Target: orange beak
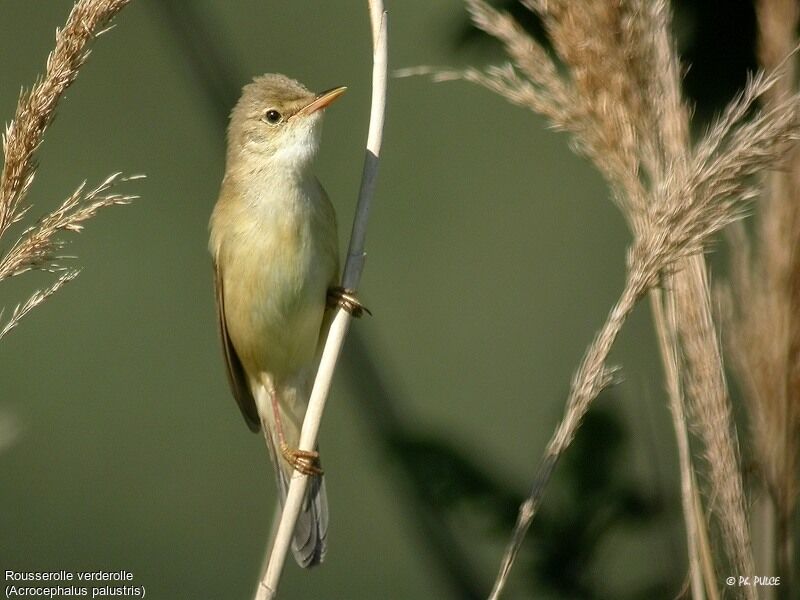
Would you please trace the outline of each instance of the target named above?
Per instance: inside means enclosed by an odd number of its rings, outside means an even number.
[[[348,88],[341,86],[323,92],[319,94],[308,104],[303,107],[292,116],[307,116],[325,108],[341,96]]]

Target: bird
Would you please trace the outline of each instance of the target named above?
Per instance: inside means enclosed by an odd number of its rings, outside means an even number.
[[[303,568],[320,564],[326,555],[329,517],[325,483],[317,451],[307,452],[298,449],[300,432],[324,341],[337,304],[359,317],[363,308],[353,293],[338,286],[339,256],[335,210],[312,168],[319,146],[323,111],[345,92],[345,86],[314,94],[301,83],[282,74],[264,74],[245,85],[228,121],[225,171],[209,224],[209,250],[212,256],[218,324],[230,386],[247,425],[254,433],[262,430],[276,474],[280,503],[284,503],[292,474],[296,470],[312,478],[294,533],[292,548],[297,563]]]

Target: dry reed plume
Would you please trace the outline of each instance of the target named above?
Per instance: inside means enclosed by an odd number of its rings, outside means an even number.
[[[7,235],[12,226],[22,220],[30,209],[27,196],[36,172],[35,154],[54,115],[59,100],[74,81],[89,55],[89,44],[130,0],[79,0],[74,6],[63,29],[57,30],[55,48],[48,56],[44,75],[28,91],[21,94],[14,118],[7,127],[3,139],[4,162],[0,183],[0,239]],[[86,192],[84,183],[56,209],[25,229],[0,257],[0,281],[34,269],[62,272],[49,287],[36,292],[27,300],[16,307],[8,321],[0,327],[0,338],[13,329],[25,315],[77,275],[75,270],[66,271],[57,264],[57,252],[64,242],[56,237],[59,232],[68,231],[77,232],[82,229],[84,221],[94,216],[99,209],[110,205],[127,203],[135,197],[110,192],[111,186],[125,179],[116,174],[109,177],[96,188]]]
[[[772,71],[755,75],[696,145],[689,140],[689,113],[681,92],[681,69],[670,32],[670,15],[665,0],[616,0],[605,2],[572,2],[568,0],[521,0],[543,23],[553,50],[538,43],[509,15],[480,0],[464,0],[474,24],[503,43],[511,62],[501,66],[448,72],[427,67],[407,70],[402,74],[432,73],[434,80],[465,79],[496,92],[516,104],[547,116],[554,128],[571,133],[575,149],[592,160],[609,184],[612,196],[630,225],[633,237],[627,259],[625,288],[589,347],[572,381],[565,413],[547,447],[528,498],[523,504],[491,596],[499,597],[556,463],[571,441],[593,399],[614,379],[606,359],[628,315],[640,299],[650,293],[660,341],[682,459],[683,494],[694,598],[717,597],[718,586],[710,556],[707,526],[695,482],[688,429],[696,434],[707,462],[709,511],[718,524],[718,544],[726,573],[753,573],[753,561],[738,454],[738,448],[717,333],[713,322],[706,265],[702,254],[714,234],[741,217],[758,192],[752,176],[779,166],[786,149],[800,134],[797,97],[786,93],[756,112],[757,99],[778,90],[786,65],[771,64]],[[755,588],[744,586],[729,590],[740,597],[755,597]]]
[[[782,582],[779,595],[786,598],[793,597],[793,525],[797,502],[800,453],[800,252],[800,150],[795,144],[789,152],[786,168],[765,177],[756,220],[755,238],[752,242],[741,228],[731,238],[732,270],[731,281],[722,291],[728,335],[729,349],[748,409],[753,445],[759,476],[767,491],[772,505],[759,525],[763,528],[765,557],[759,567],[770,571],[775,565]],[[762,0],[757,3],[759,38],[759,59],[763,69],[774,69],[798,44],[796,31],[800,20],[800,8],[794,0]],[[794,94],[797,86],[797,67],[794,59],[782,69],[780,78],[764,97],[766,106],[774,110]]]

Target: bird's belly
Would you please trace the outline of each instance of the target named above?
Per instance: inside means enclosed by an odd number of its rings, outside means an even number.
[[[276,384],[294,377],[300,370],[312,366],[318,346],[326,304],[327,289],[335,277],[335,260],[305,236],[272,235],[263,237],[258,243],[242,245],[246,250],[238,256],[231,256],[224,275],[226,313],[229,335],[247,371],[251,373],[268,372]]]

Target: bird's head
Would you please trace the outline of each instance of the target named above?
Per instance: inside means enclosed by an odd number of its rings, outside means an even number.
[[[232,112],[228,132],[228,161],[245,158],[245,163],[252,163],[253,159],[278,168],[302,171],[310,164],[318,149],[322,111],[345,92],[346,87],[337,87],[318,94],[313,93],[297,81],[280,74],[266,74],[258,77],[243,88],[242,95]]]

